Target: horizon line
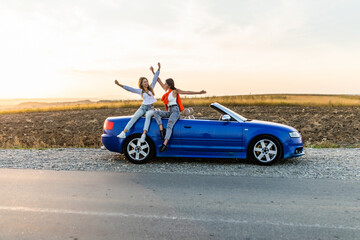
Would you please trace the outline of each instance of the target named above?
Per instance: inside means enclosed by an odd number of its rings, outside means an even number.
[[[222,95],[200,96],[195,96],[195,98],[219,97],[234,96],[241,96],[262,95],[303,95],[324,96],[340,96],[344,95],[351,96],[360,96],[360,92],[359,94],[355,94],[337,93],[336,94],[332,93],[253,93],[255,94],[250,93],[248,94],[236,94]],[[103,100],[115,100],[115,97],[111,96],[112,97],[103,97],[105,98],[99,97],[49,97],[19,98],[1,98],[0,96],[0,101],[11,101],[30,100],[59,100],[57,99],[66,100],[87,100],[96,99],[100,101]],[[123,99],[117,98],[120,100],[133,100],[135,99],[126,98],[128,99]]]

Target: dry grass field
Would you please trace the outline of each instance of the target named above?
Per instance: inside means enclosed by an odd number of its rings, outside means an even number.
[[[216,102],[229,106],[314,106],[321,107],[319,106],[330,107],[360,107],[360,95],[321,95],[299,94],[268,94],[266,95],[248,95],[226,96],[203,97],[197,98],[191,98],[183,97],[183,104],[186,106],[207,106],[211,103]],[[89,103],[89,101],[82,101],[85,103],[68,104],[59,106],[50,103],[49,106],[43,106],[45,105],[40,103],[38,107],[33,107],[37,104],[31,104],[29,108],[15,109],[0,111],[0,114],[27,113],[34,112],[65,111],[79,110],[100,109],[123,108],[139,107],[142,101],[125,100],[123,101],[104,101]],[[163,102],[159,101],[154,104],[158,107],[163,106]]]
[[[195,111],[195,117],[216,117],[217,113],[208,107],[210,103],[217,102],[230,107],[240,114],[248,118],[276,122],[292,126],[299,130],[302,134],[305,146],[310,147],[360,147],[360,96],[334,95],[249,95],[244,96],[209,97],[203,98],[184,98],[183,102],[185,106],[192,106]],[[46,148],[69,147],[100,147],[103,122],[109,116],[115,116],[132,115],[141,103],[140,101],[117,101],[115,102],[105,102],[23,109],[13,110],[0,112],[0,148]],[[163,108],[162,102],[158,101],[157,106]]]

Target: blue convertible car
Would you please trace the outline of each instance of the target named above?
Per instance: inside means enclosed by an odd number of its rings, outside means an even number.
[[[169,147],[167,151],[160,153],[158,151],[163,141],[160,136],[159,128],[154,119],[152,121],[145,142],[141,143],[139,141],[143,129],[145,117],[139,119],[137,123],[129,130],[125,139],[121,139],[116,137],[124,128],[131,117],[110,117],[105,120],[104,127],[104,131],[102,135],[102,142],[107,149],[111,151],[125,154],[126,158],[133,163],[144,163],[155,157],[185,157],[208,158],[237,158],[242,159],[249,158],[260,164],[269,165],[281,158],[289,158],[304,155],[303,150],[302,138],[297,130],[288,126],[276,123],[247,119],[218,103],[214,103],[209,106],[220,113],[220,119],[208,119],[204,118],[194,119],[179,119],[175,125],[173,130],[173,134],[168,144]],[[163,125],[166,126],[168,119],[163,119]]]

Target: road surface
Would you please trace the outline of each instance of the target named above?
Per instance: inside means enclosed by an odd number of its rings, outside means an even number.
[[[220,176],[149,173],[121,173],[37,170],[20,170],[0,169],[0,240],[13,239],[121,239],[360,239],[360,181],[338,180],[254,177],[242,176]]]

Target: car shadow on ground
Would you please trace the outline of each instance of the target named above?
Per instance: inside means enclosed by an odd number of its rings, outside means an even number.
[[[198,164],[221,165],[260,165],[253,160],[247,159],[235,159],[213,158],[196,158],[164,157],[157,157],[150,160],[144,164]],[[296,158],[286,159],[281,159],[269,166],[290,165],[296,165],[304,161],[300,157]],[[122,162],[127,162],[131,164],[125,157],[123,154],[117,154],[114,160]]]
[[[248,159],[232,159],[214,158],[208,159],[210,158],[155,158],[148,162],[149,163],[178,163],[176,164],[183,163],[189,163],[208,164],[229,165],[237,165],[241,164],[252,165],[259,165],[259,164],[252,160]],[[298,164],[300,160],[295,158],[291,158],[293,159],[281,159],[269,166]]]

